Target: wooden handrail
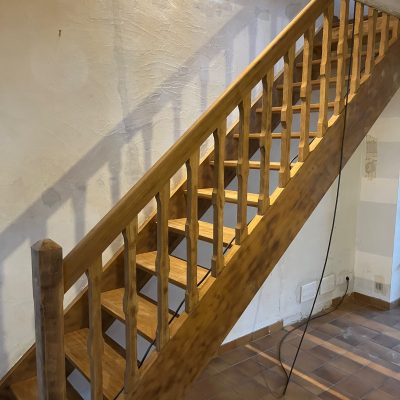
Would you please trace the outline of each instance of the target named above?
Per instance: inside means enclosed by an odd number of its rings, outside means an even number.
[[[208,109],[181,137],[169,150],[106,215],[75,247],[64,259],[64,291],[68,290],[93,262],[95,258],[105,250],[125,228],[162,189],[169,180],[189,158],[193,148],[198,148],[217,127],[221,120],[229,115],[241,101],[244,95],[250,91],[265,75],[289,50],[292,45],[303,35],[305,31],[320,15],[327,6],[327,0],[312,0],[308,4],[244,71]]]

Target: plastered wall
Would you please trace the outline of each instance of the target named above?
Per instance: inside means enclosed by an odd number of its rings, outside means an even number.
[[[362,162],[360,199],[358,212],[357,245],[355,269],[355,291],[390,302],[400,299],[400,214],[399,206],[400,140],[400,91],[398,91],[375,123],[362,145]]]
[[[61,0],[13,1],[0,0],[0,83],[0,377],[9,369],[34,341],[34,332],[30,260],[30,246],[39,239],[49,237],[61,244],[66,254],[85,234],[172,144],[199,115],[287,23],[307,1],[300,0],[206,0],[89,0],[82,2]]]

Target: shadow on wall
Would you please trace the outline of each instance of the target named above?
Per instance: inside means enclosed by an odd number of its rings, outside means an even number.
[[[153,118],[167,103],[172,104],[173,114],[173,133],[175,142],[186,127],[182,125],[181,108],[185,107],[180,94],[169,90],[178,81],[182,90],[196,74],[201,84],[199,109],[204,110],[208,104],[210,82],[208,72],[209,64],[220,54],[220,48],[214,43],[222,38],[230,38],[223,55],[225,59],[225,85],[229,84],[236,74],[233,62],[235,39],[243,30],[247,30],[249,54],[246,64],[256,57],[257,23],[253,22],[255,18],[270,26],[269,36],[262,39],[268,40],[277,35],[277,19],[271,17],[268,7],[260,9],[256,1],[237,0],[233,2],[243,7],[236,15],[222,26],[213,37],[181,65],[175,69],[171,75],[157,86],[154,91],[145,97],[139,105],[132,110],[130,98],[126,84],[128,79],[129,63],[126,59],[122,32],[123,16],[119,1],[113,0],[112,5],[114,34],[113,41],[114,61],[117,67],[117,85],[124,119],[113,130],[114,134],[103,138],[82,158],[63,175],[53,186],[49,188],[7,227],[0,234],[0,298],[3,309],[0,313],[0,377],[6,373],[18,355],[25,352],[26,343],[17,349],[12,343],[12,327],[8,326],[4,314],[11,301],[4,298],[4,287],[18,281],[16,276],[28,276],[24,281],[30,281],[30,245],[36,241],[48,236],[48,221],[66,202],[71,201],[74,214],[74,242],[78,242],[87,232],[87,199],[86,186],[92,176],[101,168],[107,166],[111,176],[110,180],[112,203],[118,201],[122,195],[120,176],[122,165],[122,150],[134,137],[141,135],[140,143],[142,147],[136,149],[137,153],[130,153],[130,171],[140,169],[135,155],[157,144],[152,142],[154,134]],[[27,264],[13,277],[6,276],[4,269],[5,261],[17,251],[23,253]],[[297,2],[291,4],[286,11],[287,17],[292,18],[305,4]],[[211,0],[213,11],[225,5],[223,1]],[[27,309],[26,314],[32,313],[32,304],[19,304]],[[145,159],[144,171],[151,167],[151,159]],[[32,327],[32,322],[21,321],[22,326]],[[34,334],[32,329],[31,340]]]

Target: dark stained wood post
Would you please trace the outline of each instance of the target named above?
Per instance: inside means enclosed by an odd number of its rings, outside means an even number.
[[[64,340],[64,325],[63,302],[64,292],[62,259],[62,248],[56,243],[49,239],[45,239],[34,244],[31,249],[32,261],[33,295],[34,299],[36,342],[37,374],[39,400],[64,400],[66,396],[66,386]]]

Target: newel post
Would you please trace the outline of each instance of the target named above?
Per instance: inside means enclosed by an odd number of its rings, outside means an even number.
[[[66,386],[64,340],[64,324],[63,301],[64,293],[62,259],[62,248],[56,243],[49,239],[45,239],[34,244],[31,249],[32,259],[32,268],[33,290],[35,317],[36,347],[38,391],[39,400],[65,400]]]

